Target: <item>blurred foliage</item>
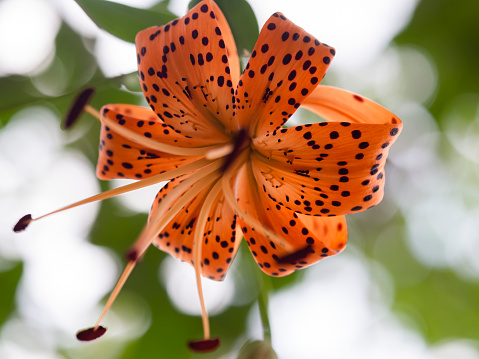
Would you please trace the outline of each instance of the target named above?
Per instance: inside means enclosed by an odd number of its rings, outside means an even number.
[[[17,265],[7,270],[0,273],[0,281],[2,288],[2,294],[0,297],[0,325],[3,325],[10,314],[14,311],[15,307],[14,296],[15,290],[20,279],[22,272],[22,265]]]
[[[417,319],[416,326],[430,343],[453,337],[479,339],[479,332],[476,328],[479,321],[479,283],[460,278],[449,270],[429,270],[415,259],[405,241],[406,231],[399,231],[388,243],[384,250],[378,251],[374,240],[357,244],[365,252],[383,265],[392,277],[395,285],[394,309],[399,313],[405,313]],[[29,77],[16,75],[0,78],[0,125],[5,125],[17,110],[35,104],[42,104],[53,109],[59,114],[64,114],[74,97],[82,88],[91,86],[97,89],[92,105],[97,108],[106,103],[144,103],[142,95],[124,90],[130,87],[135,74],[105,79],[91,51],[95,39],[84,39],[64,22],[57,35],[55,59],[45,70]],[[438,71],[438,85],[436,97],[429,107],[431,112],[438,120],[450,99],[464,92],[478,92],[479,76],[477,64],[479,24],[478,17],[479,3],[475,0],[463,0],[460,6],[450,0],[423,0],[419,4],[410,24],[395,39],[395,44],[417,46],[427,53]],[[247,315],[253,303],[230,308],[222,314],[211,318],[214,336],[221,334],[222,344],[218,352],[202,355],[190,354],[184,341],[201,337],[201,321],[196,317],[181,314],[172,306],[165,292],[158,284],[158,264],[165,257],[162,252],[150,250],[134,271],[124,290],[138,293],[146,302],[151,312],[151,327],[143,336],[128,345],[119,358],[217,358],[229,352],[245,331]],[[160,2],[149,9],[139,9],[101,0],[75,0],[99,27],[124,40],[132,42],[137,31],[148,26],[164,24],[174,16],[166,9],[167,2]],[[110,200],[102,203],[100,213],[90,234],[91,242],[107,246],[120,255],[127,249],[146,221],[146,215],[141,214],[125,216],[122,209]],[[217,0],[230,24],[240,53],[244,50],[251,51],[258,35],[258,25],[252,9],[245,0]],[[14,269],[0,273],[3,293],[0,300],[0,323],[15,311],[13,297],[22,269],[18,264]],[[69,145],[82,151],[92,163],[96,162],[99,130],[96,125],[86,135]],[[272,278],[273,291],[300,282],[304,272],[298,272],[285,278]],[[245,254],[242,266],[256,267],[246,247],[242,245],[241,250]],[[383,227],[393,224],[405,225],[398,214]],[[364,235],[372,237],[382,229],[372,226]],[[410,283],[404,279],[420,272],[421,279]],[[245,280],[254,283],[256,278],[245,268]],[[107,189],[107,183],[101,182],[102,189]],[[83,122],[91,121],[85,113]],[[59,74],[59,66],[66,70]]]
[[[414,318],[424,322],[425,326],[421,329],[426,338],[432,343],[448,338],[464,338],[479,339],[479,335],[477,331],[477,325],[479,317],[479,309],[477,302],[479,295],[479,283],[460,279],[451,270],[437,270],[431,272],[426,279],[415,285],[398,289],[396,309],[410,315]],[[413,308],[416,313],[409,312]],[[417,318],[417,313],[420,313],[420,318]]]
[[[166,6],[156,6],[150,10],[136,8],[108,1],[98,0],[75,0],[89,16],[100,28],[123,40],[134,43],[136,34],[140,31],[151,26],[162,25],[172,20],[177,17],[167,10]]]
[[[459,3],[447,0],[423,0],[419,4],[411,21],[407,28],[394,39],[397,44],[414,44],[426,52],[438,71],[438,82],[437,95],[434,102],[429,107],[435,118],[440,119],[440,115],[448,101],[457,95],[463,93],[479,91],[479,71],[477,71],[477,55],[479,51],[479,42],[476,37],[479,32],[479,3],[475,0],[463,0]]]
[[[416,320],[416,326],[431,344],[447,338],[464,338],[479,339],[477,324],[479,320],[479,282],[462,278],[448,269],[428,270],[416,260],[407,248],[405,232],[391,240],[389,254],[378,258],[390,271],[396,283],[395,309],[399,312],[406,313]],[[444,111],[456,97],[462,94],[479,92],[479,71],[477,71],[477,55],[479,51],[479,42],[476,37],[479,32],[479,3],[475,0],[466,0],[459,3],[446,0],[421,0],[409,24],[393,41],[399,45],[413,45],[425,53],[437,71],[438,81],[435,97],[428,109],[441,126],[444,125]],[[410,277],[412,271],[422,274],[416,276],[424,278],[414,283],[404,284],[404,277]],[[449,122],[459,120],[455,118],[448,118]],[[451,153],[449,148],[449,156],[459,156]],[[457,315],[466,311],[468,315]]]

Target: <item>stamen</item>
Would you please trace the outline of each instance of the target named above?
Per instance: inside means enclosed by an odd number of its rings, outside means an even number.
[[[86,106],[91,107],[87,105],[90,100],[95,92],[95,88],[86,88],[78,94],[71,105],[63,122],[62,127],[66,130],[70,128],[77,120]]]
[[[90,105],[86,105],[84,109],[87,112],[97,119],[101,121],[101,117],[100,112],[91,106]]]
[[[224,146],[224,144],[218,145],[212,145],[201,147],[195,147],[191,148],[174,146],[159,142],[153,139],[144,136],[138,133],[132,131],[107,117],[103,116],[102,121],[109,127],[120,135],[134,142],[153,150],[155,150],[171,154],[186,156],[202,156],[210,151]]]
[[[249,214],[242,208],[238,205],[231,187],[231,180],[234,174],[244,162],[245,152],[243,152],[226,171],[222,178],[222,185],[224,196],[228,203],[238,215],[244,221],[258,232],[267,238],[272,240],[289,252],[295,251],[294,249],[287,241],[265,226],[258,220]]]
[[[13,231],[17,233],[25,230],[28,226],[33,220],[31,214],[27,214],[20,219],[15,226],[14,225]]]
[[[78,340],[83,341],[89,341],[94,340],[104,335],[107,329],[104,327],[100,326],[96,327],[96,326],[77,332],[76,336]]]
[[[160,233],[167,224],[199,193],[219,177],[217,170],[221,165],[221,161],[217,161],[214,166],[209,167],[210,174],[205,175],[206,171],[202,172],[203,169],[197,173],[186,179],[171,191],[164,199],[149,220],[148,226],[146,230],[142,232],[134,244],[130,247],[130,251],[136,253],[140,258],[151,243]],[[174,206],[169,206],[175,201]]]
[[[30,214],[21,218],[14,228],[15,233],[23,230],[32,222],[63,211],[85,204],[103,200],[125,193],[156,184],[160,182],[169,180],[171,179],[199,169],[213,163],[210,161],[203,158],[196,161],[166,172],[117,188],[109,190],[85,199],[62,208],[54,211],[33,219]]]
[[[206,339],[188,342],[188,346],[192,351],[201,353],[208,352],[215,350],[219,345],[220,344],[220,340],[219,338],[216,338],[212,339]]]
[[[102,320],[111,307],[116,298],[121,290],[136,264],[136,261],[130,261],[126,266],[123,272],[113,290],[107,302],[103,311],[94,327],[83,330],[77,333],[77,338],[82,341],[87,341],[96,339],[101,336],[106,332],[106,328],[99,325]]]
[[[126,259],[128,259],[130,261],[138,261],[139,258],[138,253],[137,251],[129,249],[125,254]]]
[[[205,200],[199,214],[194,236],[193,247],[193,259],[199,298],[202,312],[202,319],[204,335],[204,339],[207,340],[210,338],[210,330],[208,316],[205,305],[201,279],[201,260],[202,256],[203,234],[211,209],[222,188],[221,181],[218,181],[210,191]]]
[[[157,222],[155,217],[155,221],[150,220],[149,225],[145,227],[137,240],[126,254],[130,260],[124,270],[110,296],[100,317],[97,322],[95,327],[79,332],[84,337],[89,338],[93,336],[91,340],[96,338],[94,334],[100,328],[100,323],[111,307],[137,262],[138,258],[140,258],[154,239],[161,231],[184,207],[195,196],[219,177],[219,173],[215,172],[221,165],[221,161],[216,161],[201,169],[195,174],[184,181],[174,189],[165,197],[165,201],[161,203],[160,207],[165,207],[167,211],[166,215],[163,214],[165,210],[158,208],[155,214],[159,213],[162,217]],[[178,201],[169,209],[170,204],[179,197]],[[185,190],[192,186],[186,193]],[[153,223],[155,228],[150,228]],[[197,176],[201,176],[199,180]]]

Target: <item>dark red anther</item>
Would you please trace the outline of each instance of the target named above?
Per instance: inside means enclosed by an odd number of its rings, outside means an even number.
[[[95,88],[87,88],[80,92],[77,96],[72,103],[64,119],[62,126],[63,129],[68,129],[75,123],[82,112],[84,108],[89,102],[95,92]]]
[[[107,329],[101,326],[97,327],[99,328],[93,327],[77,332],[76,336],[78,340],[83,341],[89,341],[94,340],[104,335]]]
[[[296,262],[307,257],[310,254],[315,253],[314,249],[309,245],[297,251],[287,255],[278,259],[277,262],[281,263],[296,264]]]
[[[213,339],[205,339],[193,341],[188,342],[188,346],[192,351],[201,353],[214,351],[214,350],[218,348],[220,344],[220,340],[219,338],[215,338]]]
[[[31,214],[28,214],[26,215],[20,219],[14,227],[13,230],[15,232],[20,232],[26,229],[31,222],[32,222],[32,218]]]
[[[126,259],[130,261],[137,261],[139,259],[138,252],[137,250],[131,249],[125,253],[125,255]]]

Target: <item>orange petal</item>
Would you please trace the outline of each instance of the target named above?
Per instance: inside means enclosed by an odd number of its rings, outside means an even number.
[[[258,218],[264,225],[280,235],[291,245],[294,250],[286,250],[278,244],[255,231],[251,226],[240,219],[238,221],[242,229],[244,236],[253,255],[260,268],[266,273],[273,276],[285,276],[296,270],[307,267],[323,258],[333,255],[344,249],[347,241],[347,226],[344,216],[330,217],[321,217],[303,216],[275,203],[269,199],[265,193],[254,186],[255,180],[249,169],[243,168],[238,175],[238,203],[250,214]]]
[[[199,159],[202,156],[180,156],[153,150],[145,146],[132,141],[120,135],[106,125],[102,125],[100,136],[99,156],[97,164],[97,177],[104,180],[116,178],[142,179],[173,169]],[[180,146],[191,147],[203,144],[199,139],[189,139],[177,133],[162,121],[149,109],[132,105],[116,104],[104,106],[101,111],[103,116],[114,121],[129,130],[160,142]]]
[[[334,49],[322,43],[286,18],[280,13],[275,13],[266,23],[262,29],[257,42],[243,74],[240,79],[237,96],[238,120],[240,127],[252,129],[250,133],[253,137],[270,132],[282,126],[301,104],[307,95],[313,91],[324,76],[331,60],[335,53]]]
[[[225,200],[221,192],[215,202],[210,212],[208,221],[204,229],[202,248],[201,274],[205,277],[215,280],[223,280],[230,266],[238,248],[240,239],[236,232],[236,215]],[[184,208],[164,229],[155,241],[155,245],[161,250],[168,253],[181,260],[193,264],[193,243],[197,219],[204,201],[212,187],[211,185],[191,200]],[[153,205],[150,216],[155,212],[162,199],[186,177],[182,177],[171,181],[161,189]]]
[[[402,121],[391,112],[373,101],[355,93],[329,86],[320,85],[304,100],[302,107],[311,111],[330,122],[345,122],[371,124],[392,124],[400,130],[402,129]]]
[[[163,26],[150,27],[138,33],[136,37],[137,56],[140,79],[145,96],[151,107],[163,121],[186,136],[201,136],[212,143],[225,142],[226,138],[223,132],[228,132],[232,125],[234,89],[239,77],[239,60],[232,33],[221,11],[213,1],[204,0],[188,12],[183,18],[175,20]]]
[[[266,147],[259,150],[268,158],[267,162],[260,160],[254,160],[254,175],[260,187],[270,198],[279,204],[299,213],[324,216],[343,215],[367,209],[377,204],[382,200],[384,192],[384,168],[390,143],[395,139],[390,134],[394,127],[386,125],[363,125],[355,124],[345,127],[339,123],[321,123],[284,129],[270,136],[271,140],[261,143]]]
[[[254,174],[260,186],[271,199],[292,210],[306,214],[329,216],[342,215],[367,209],[379,203],[383,199],[385,178],[384,169],[390,146],[396,139],[402,128],[402,122],[392,113],[372,101],[342,90],[321,86],[315,91],[316,103],[309,100],[315,111],[328,119],[333,119],[344,122],[324,122],[281,129],[254,139],[254,146],[263,155],[262,160],[255,161]]]

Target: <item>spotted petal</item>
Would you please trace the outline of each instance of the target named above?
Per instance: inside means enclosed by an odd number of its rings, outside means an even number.
[[[232,126],[234,89],[239,77],[239,60],[232,33],[221,11],[213,1],[204,0],[188,12],[183,18],[175,20],[163,26],[150,27],[138,33],[136,40],[137,56],[140,80],[146,98],[154,112],[166,123],[186,136],[198,136],[212,143],[228,142],[224,132]]]
[[[267,238],[259,233],[251,225],[239,218],[238,221],[242,229],[244,236],[253,255],[260,268],[266,273],[273,276],[285,276],[296,270],[307,267],[325,257],[333,255],[344,249],[347,241],[347,228],[344,216],[330,217],[321,217],[303,216],[273,202],[265,193],[255,186],[250,185],[256,181],[250,170],[244,166],[238,177],[238,203],[251,215],[255,216],[265,226],[282,236],[287,245],[283,247],[280,243]]]
[[[170,145],[188,147],[199,147],[205,144],[200,138],[187,138],[175,132],[172,128],[161,121],[150,109],[132,105],[120,104],[103,106],[102,111],[102,124],[100,135],[99,156],[97,164],[97,176],[101,179],[106,180],[116,178],[142,179],[167,171],[197,160],[201,156],[183,156],[167,153],[153,149],[143,142],[147,140]],[[138,136],[142,141],[135,141],[120,134],[113,128],[114,123],[127,133]]]
[[[390,112],[373,102],[346,91],[320,86],[315,94],[320,99],[316,102],[308,100],[311,107],[325,118],[343,122],[324,122],[281,129],[254,139],[254,146],[264,157],[260,156],[253,163],[255,177],[260,187],[273,201],[294,211],[306,214],[329,216],[342,215],[367,209],[381,201],[384,193],[384,168],[390,145],[394,142],[402,127],[401,121]]]
[[[236,231],[236,215],[225,200],[221,192],[216,199],[210,211],[206,225],[203,231],[201,274],[205,277],[215,280],[223,280],[230,266],[238,248],[241,239]],[[197,221],[202,205],[212,186],[209,186],[192,199],[184,208],[164,229],[155,241],[155,245],[160,249],[183,261],[193,264],[193,244]],[[154,215],[162,201],[185,177],[171,181],[161,189],[155,200],[149,218]]]
[[[261,31],[257,42],[242,76],[240,80],[237,92],[237,106],[239,127],[250,128],[250,133],[253,137],[270,132],[282,126],[301,104],[308,94],[312,92],[324,76],[331,60],[335,53],[334,49],[320,42],[311,35],[285,18],[281,13],[275,13],[266,23]]]

